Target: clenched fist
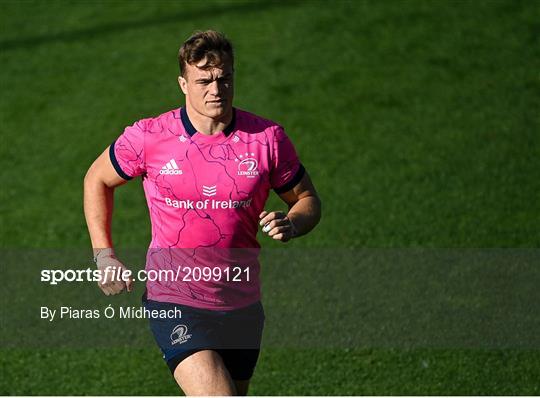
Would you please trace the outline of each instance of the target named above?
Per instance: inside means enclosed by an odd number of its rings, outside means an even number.
[[[292,221],[288,218],[286,214],[280,211],[271,212],[263,211],[259,216],[259,224],[263,227],[262,231],[266,233],[274,239],[282,242],[286,242],[295,237],[298,233]]]
[[[130,272],[116,257],[112,248],[98,250],[94,257],[98,270],[100,270],[100,278],[98,285],[105,295],[115,295],[121,293],[124,289],[131,293],[132,290],[133,280]]]

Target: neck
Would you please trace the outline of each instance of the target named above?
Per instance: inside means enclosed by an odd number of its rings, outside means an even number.
[[[223,115],[218,118],[212,118],[201,114],[196,111],[186,102],[186,111],[189,118],[193,126],[197,131],[206,135],[212,135],[222,131],[231,123],[233,115],[232,107]]]

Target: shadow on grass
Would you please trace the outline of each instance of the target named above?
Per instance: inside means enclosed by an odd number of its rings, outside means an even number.
[[[5,40],[0,42],[0,50],[5,51],[23,48],[31,48],[52,42],[72,42],[128,30],[144,28],[163,24],[230,14],[236,14],[235,17],[241,22],[243,14],[265,11],[274,8],[282,8],[295,6],[301,4],[300,1],[279,2],[277,1],[261,2],[237,3],[229,5],[213,5],[204,9],[161,15],[145,19],[133,21],[122,21],[66,32],[61,32],[37,36]]]

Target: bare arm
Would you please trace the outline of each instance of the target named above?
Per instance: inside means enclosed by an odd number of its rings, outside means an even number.
[[[110,267],[121,267],[126,268],[114,257],[113,244],[111,234],[111,226],[114,198],[114,188],[127,182],[117,174],[110,160],[107,148],[94,162],[89,169],[84,179],[84,212],[94,253],[97,259],[98,268],[103,269]],[[119,281],[112,281],[102,280],[99,285],[106,295],[120,293],[127,284]],[[130,291],[131,283],[128,283],[127,287]]]
[[[93,162],[84,179],[84,211],[90,237],[94,250],[113,247],[111,236],[111,223],[113,206],[114,188],[127,182],[117,174],[112,165],[108,155],[109,147]]]
[[[272,212],[263,211],[260,215],[260,224],[265,232],[274,239],[286,242],[292,238],[306,234],[312,230],[318,223],[321,217],[321,203],[314,186],[307,172],[300,181],[293,189],[279,195],[282,200],[288,205],[289,209],[287,214],[278,211]]]

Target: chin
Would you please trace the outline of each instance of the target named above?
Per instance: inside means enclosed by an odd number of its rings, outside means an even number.
[[[221,107],[216,107],[208,109],[207,108],[207,113],[208,117],[214,118],[219,118],[227,114],[230,108],[229,108],[225,106],[219,106]]]

